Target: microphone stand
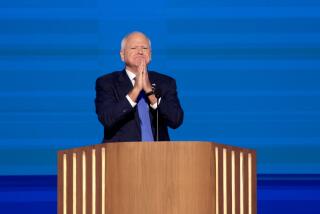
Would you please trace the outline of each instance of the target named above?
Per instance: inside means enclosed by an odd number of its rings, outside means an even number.
[[[159,141],[159,103],[161,95],[161,91],[157,88],[156,89],[156,84],[152,84],[153,88],[152,86],[154,93],[154,94],[157,100],[156,99],[157,104],[156,113],[156,141]]]
[[[156,141],[159,141],[159,98],[156,94],[157,101],[156,116]]]

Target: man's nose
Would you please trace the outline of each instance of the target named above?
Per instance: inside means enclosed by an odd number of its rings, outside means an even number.
[[[138,48],[138,52],[139,54],[143,54],[144,53],[143,48]]]

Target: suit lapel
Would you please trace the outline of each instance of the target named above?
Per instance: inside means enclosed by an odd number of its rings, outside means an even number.
[[[132,83],[127,74],[125,70],[122,70],[119,75],[117,83],[117,88],[120,98],[120,99],[128,94],[133,88],[133,87]],[[134,112],[135,115],[134,118],[135,121],[137,126],[137,130],[139,130],[139,133],[141,139],[141,131],[140,126],[139,117],[137,109],[137,107],[135,107]]]
[[[149,79],[151,84],[156,84],[155,79],[155,78],[152,72],[149,73],[149,70],[148,73]]]
[[[120,98],[121,97],[127,95],[130,90],[132,90],[133,87],[131,82],[125,70],[121,71],[118,77],[117,85],[117,89],[119,93]]]

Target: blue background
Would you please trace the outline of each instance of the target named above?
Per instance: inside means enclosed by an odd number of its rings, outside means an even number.
[[[320,2],[315,0],[200,0],[196,1],[184,0],[159,1],[61,0],[0,1],[0,205],[4,209],[34,209],[30,214],[50,209],[55,213],[56,199],[56,151],[63,149],[100,143],[104,131],[95,116],[94,101],[95,95],[94,86],[96,77],[123,68],[119,57],[120,41],[126,33],[136,30],[144,31],[152,40],[153,60],[149,68],[170,75],[177,80],[179,97],[185,112],[184,125],[171,133],[172,140],[191,140],[210,141],[256,149],[258,156],[258,192],[260,212],[269,213],[283,209],[298,213],[304,207],[310,207],[310,212],[320,200],[320,131]]]

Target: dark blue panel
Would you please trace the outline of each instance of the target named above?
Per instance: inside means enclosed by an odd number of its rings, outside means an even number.
[[[250,33],[259,34],[273,34],[292,33],[296,34],[307,33],[320,33],[320,27],[315,27],[320,25],[320,20],[317,18],[289,18],[276,18],[278,19],[273,18],[269,19],[263,18],[254,18],[250,19],[246,18],[240,19],[235,19],[227,18],[225,19],[176,19],[168,20],[168,32],[174,34],[195,34],[193,35],[202,34],[252,34]]]
[[[303,174],[299,175],[287,174],[278,175],[270,174],[260,174],[258,177],[257,188],[258,204],[258,214],[276,214],[291,213],[298,214],[302,213],[307,214],[313,214],[317,213],[318,207],[320,200],[320,178],[319,174]],[[57,178],[54,174],[50,176],[0,176],[0,209],[2,213],[24,213],[27,209],[27,213],[39,214],[42,213],[57,213]]]
[[[291,7],[298,6],[318,6],[320,5],[319,1],[315,0],[307,0],[303,1],[299,0],[262,0],[256,1],[258,0],[244,0],[240,1],[230,0],[199,0],[195,2],[191,0],[176,0],[172,1],[169,1],[169,6],[174,7],[180,8],[191,7],[211,7],[213,8],[219,6],[240,7],[255,6],[259,6],[264,7],[262,6],[274,7],[281,6],[288,7],[293,6]]]
[[[47,0],[31,0],[27,1],[21,0],[12,0],[10,1],[1,1],[0,6],[2,8],[29,8],[29,10],[31,10],[35,8],[83,8],[96,7],[97,3],[97,1],[87,0],[57,0],[53,1]]]
[[[15,20],[0,20],[0,33],[3,34],[62,34],[76,34],[91,33],[98,32],[98,24],[97,20],[71,20],[65,19],[67,20],[53,19],[46,20],[32,19],[31,20],[25,19],[19,19]]]

